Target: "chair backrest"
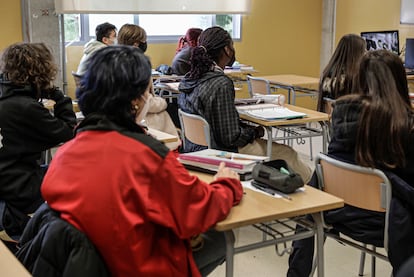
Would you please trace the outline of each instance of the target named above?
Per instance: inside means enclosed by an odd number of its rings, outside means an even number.
[[[271,94],[270,82],[268,80],[261,78],[257,77],[253,77],[247,74],[248,90],[251,98],[255,94]]]
[[[335,102],[335,100],[331,98],[325,97],[324,97],[322,101],[322,105],[324,106],[324,112],[330,115],[332,114],[333,109],[333,105]]]
[[[324,154],[319,154],[315,160],[316,166],[316,171],[318,178],[320,188],[326,192],[343,199],[346,204],[368,210],[387,213],[388,212],[392,195],[391,183],[385,174],[381,170],[372,168],[364,167],[337,160]],[[384,232],[384,245],[387,246],[388,239],[387,234],[389,232]],[[385,216],[385,230],[388,230],[388,213]]]
[[[186,138],[193,143],[211,148],[210,133],[210,127],[207,121],[203,118],[201,116],[187,113],[179,109],[178,112],[181,128],[181,140],[185,147],[185,138]]]
[[[80,86],[80,80],[82,76],[73,71],[71,73],[74,79],[76,87],[79,88]]]

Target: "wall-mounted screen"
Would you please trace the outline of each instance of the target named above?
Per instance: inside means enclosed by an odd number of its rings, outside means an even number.
[[[391,51],[396,54],[399,55],[399,34],[398,30],[392,30],[388,31],[379,31],[365,32],[361,32],[361,37],[365,39],[368,52],[370,50],[374,50],[385,49]]]

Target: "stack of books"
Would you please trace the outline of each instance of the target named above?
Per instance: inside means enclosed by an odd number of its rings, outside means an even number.
[[[241,180],[248,180],[252,178],[252,171],[254,166],[258,163],[268,160],[268,156],[259,156],[243,154],[218,150],[210,149],[206,149],[204,150],[195,152],[180,154],[178,159],[187,169],[199,171],[214,174],[216,173],[218,169],[221,162],[224,162],[226,166],[239,173]]]

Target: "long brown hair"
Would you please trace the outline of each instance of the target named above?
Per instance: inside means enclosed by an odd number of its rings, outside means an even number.
[[[3,73],[5,78],[15,85],[22,86],[29,85],[33,87],[37,93],[36,97],[40,98],[40,92],[43,90],[47,90],[53,87],[52,81],[55,79],[57,71],[57,67],[53,60],[52,54],[45,44],[41,43],[18,43],[9,46],[4,52],[2,56],[0,69]]]
[[[398,167],[404,167],[406,158],[405,151],[409,143],[410,135],[413,129],[413,116],[409,96],[406,76],[403,64],[398,56],[386,50],[369,51],[362,57],[359,69],[358,83],[362,94],[366,94],[369,101],[364,101],[357,134],[356,153],[356,159],[357,163],[364,166],[393,168]]]
[[[366,50],[366,44],[363,38],[355,34],[347,34],[342,37],[339,42],[330,60],[321,75],[319,89],[318,105],[317,107],[318,111],[324,111],[323,98],[326,95],[323,95],[323,83],[326,78],[329,78],[333,81],[329,83],[330,89],[332,99],[336,99],[341,96],[353,93],[355,89],[355,80],[358,70],[359,61]]]

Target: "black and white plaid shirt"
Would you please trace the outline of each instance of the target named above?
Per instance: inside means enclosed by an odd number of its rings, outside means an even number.
[[[194,79],[184,78],[179,85],[179,89],[182,93],[179,96],[178,104],[183,111],[194,114],[201,115],[209,123],[211,131],[211,138],[212,148],[217,149],[237,152],[238,147],[242,147],[255,139],[255,133],[252,127],[241,125],[239,115],[234,105],[235,93],[233,81],[225,75],[222,69],[216,66],[213,71],[205,73],[202,78],[196,80]],[[187,144],[185,152],[200,150],[203,147]]]

